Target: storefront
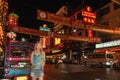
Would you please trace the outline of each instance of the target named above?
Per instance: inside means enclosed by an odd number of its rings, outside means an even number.
[[[107,51],[111,52],[116,51],[114,52],[119,51],[120,51],[120,40],[115,40],[117,41],[112,41],[98,44],[95,45],[95,52],[109,52]]]
[[[95,45],[96,50],[95,48],[95,51],[97,53],[111,53],[115,55],[117,59],[120,58],[120,40],[115,40],[117,41],[112,41],[98,44]]]

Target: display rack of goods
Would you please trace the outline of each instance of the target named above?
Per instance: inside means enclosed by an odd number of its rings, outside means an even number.
[[[12,43],[11,46],[11,51],[9,56],[7,56],[7,61],[8,59],[7,63],[6,67],[7,67],[5,71],[6,74],[4,75],[8,78],[14,78],[14,80],[22,80],[20,79],[25,80],[27,79],[25,78],[30,78],[27,76],[29,76],[31,69],[31,63],[30,62],[31,58],[30,60],[31,52],[33,49],[33,45],[29,44],[30,43],[16,42],[16,43]]]

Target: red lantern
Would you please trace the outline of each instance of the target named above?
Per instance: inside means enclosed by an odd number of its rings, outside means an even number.
[[[92,37],[92,30],[88,30],[88,37]]]
[[[9,16],[8,26],[9,25],[11,27],[17,26],[18,24],[18,15],[13,13],[12,12]]]

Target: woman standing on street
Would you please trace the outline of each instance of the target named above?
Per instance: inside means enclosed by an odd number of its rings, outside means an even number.
[[[43,51],[42,44],[39,42],[37,42],[34,47],[34,50],[31,55],[31,61],[32,65],[31,70],[31,74],[32,80],[38,80],[36,79],[43,80],[44,80],[44,72],[45,58],[45,52]]]

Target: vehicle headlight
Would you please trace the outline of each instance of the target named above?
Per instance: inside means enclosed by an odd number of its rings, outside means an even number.
[[[111,65],[111,63],[110,62],[106,62],[106,65]]]

